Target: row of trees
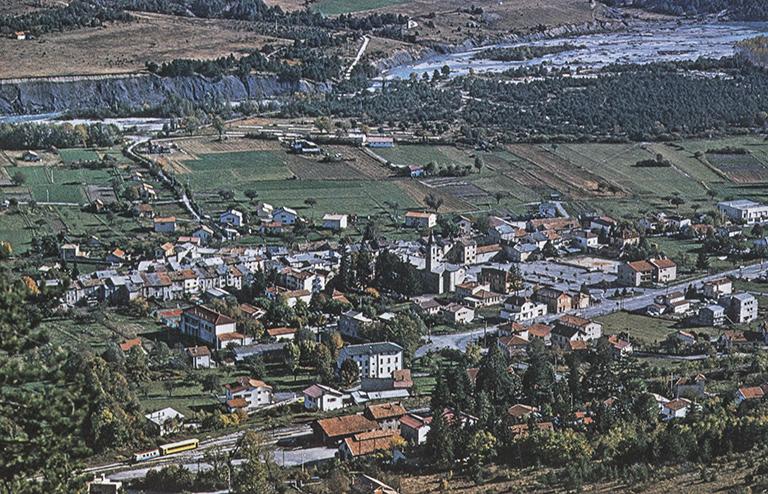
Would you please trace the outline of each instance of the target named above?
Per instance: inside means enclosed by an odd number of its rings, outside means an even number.
[[[71,125],[73,124],[18,123],[20,124],[0,124],[0,149],[20,150],[27,149],[44,149],[52,147],[61,148],[84,146],[92,146],[103,147],[115,145],[121,141],[122,136],[118,126],[99,123]]]

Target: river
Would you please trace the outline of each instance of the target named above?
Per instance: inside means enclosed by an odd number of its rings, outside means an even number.
[[[523,66],[532,66],[546,63],[555,67],[566,67],[581,71],[595,70],[612,63],[646,63],[664,61],[694,60],[700,57],[718,58],[731,55],[735,52],[734,44],[741,40],[768,33],[768,23],[675,23],[666,22],[645,25],[615,32],[599,33],[514,43],[491,45],[465,51],[436,56],[414,63],[392,67],[383,73],[384,79],[405,79],[415,72],[419,77],[425,72],[431,73],[448,64],[453,75],[465,75],[472,69],[477,73],[488,72],[501,72],[508,69]],[[540,46],[561,45],[567,43],[580,48],[523,61],[503,62],[474,58],[483,51],[495,47]]]

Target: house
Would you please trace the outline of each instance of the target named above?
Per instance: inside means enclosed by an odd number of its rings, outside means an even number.
[[[758,316],[758,301],[751,293],[740,293],[719,298],[719,305],[726,306],[726,313],[731,323],[736,324],[745,324],[756,320]]]
[[[209,368],[212,367],[211,360],[211,354],[209,348],[206,346],[196,346],[185,348],[184,352],[193,369]]]
[[[320,384],[314,384],[303,390],[304,402],[304,408],[308,410],[315,411],[326,412],[340,409],[344,406],[343,399],[344,395],[342,392],[330,387]]]
[[[704,296],[709,299],[716,300],[725,295],[730,295],[733,290],[733,282],[728,278],[721,278],[704,283]]]
[[[768,205],[764,205],[750,200],[742,199],[740,200],[726,201],[718,203],[718,210],[732,221],[742,224],[753,224],[768,221]]]
[[[473,321],[475,316],[475,310],[460,304],[453,303],[446,306],[441,307],[441,311],[445,322],[449,324],[455,324],[462,325],[467,324]]]
[[[551,337],[552,327],[545,324],[538,323],[532,325],[527,328],[528,338],[530,340],[539,339],[543,340],[545,344],[549,345],[551,342]]]
[[[28,37],[27,33],[23,31],[18,31],[14,33],[14,35],[16,40],[26,40]]]
[[[506,300],[503,307],[500,312],[500,317],[509,321],[522,322],[533,320],[547,314],[548,309],[546,304],[539,302],[535,302],[526,297],[514,296]]]
[[[650,259],[646,261],[643,260],[623,263],[618,266],[618,279],[619,283],[625,286],[635,287],[652,283],[667,283],[676,280],[676,265],[671,259]]]
[[[224,212],[220,214],[219,219],[219,223],[223,225],[230,225],[236,227],[243,226],[244,222],[244,217],[242,212],[232,208],[230,208]]]
[[[155,434],[160,437],[178,432],[179,429],[184,418],[184,415],[172,408],[169,407],[147,414],[145,416]]]
[[[220,338],[223,336],[232,334],[242,336],[236,333],[236,324],[235,320],[225,315],[219,313],[203,305],[196,305],[185,310],[182,314],[180,329],[181,333],[190,336],[211,346],[216,349],[220,349],[226,346],[222,343],[228,338]]]
[[[559,314],[572,309],[572,298],[568,293],[552,288],[547,287],[539,290],[534,294],[534,299],[547,305],[548,312],[550,313]]]
[[[138,348],[141,352],[146,353],[142,345],[141,337],[137,337],[132,339],[127,339],[120,343],[119,347],[123,353],[129,353],[133,348]]]
[[[348,215],[344,214],[325,214],[322,219],[323,223],[322,224],[323,228],[328,229],[335,231],[339,231],[348,228]]]
[[[255,211],[257,217],[261,219],[271,220],[274,208],[271,204],[261,202],[257,204]]]
[[[244,376],[240,376],[235,383],[223,385],[226,391],[226,406],[230,412],[240,409],[249,412],[273,403],[273,392],[272,387],[260,380]]]
[[[509,270],[493,267],[483,267],[478,277],[478,282],[489,285],[491,291],[502,294],[508,294],[513,292],[520,288],[516,284],[519,280]]]
[[[408,442],[415,445],[420,445],[426,443],[428,433],[431,427],[432,417],[423,417],[417,414],[409,413],[400,418],[400,435]]]
[[[396,489],[374,478],[364,474],[358,474],[353,481],[351,487],[351,494],[399,494]]]
[[[303,139],[298,139],[293,141],[290,145],[290,150],[295,153],[300,154],[320,154],[322,151],[320,147],[316,143]]]
[[[394,148],[394,138],[390,136],[366,136],[366,142],[367,146],[371,148]]]
[[[359,433],[345,439],[339,447],[339,454],[342,460],[348,460],[383,451],[388,451],[404,441],[397,430],[374,430],[374,431]]]
[[[425,175],[425,171],[423,167],[419,165],[408,165],[407,168],[406,166],[408,175],[412,178],[416,178],[421,177]]]
[[[360,371],[360,378],[387,378],[392,377],[395,372],[403,369],[403,348],[395,343],[389,342],[379,342],[356,345],[348,345],[342,348],[337,359],[337,366],[339,370],[346,359],[350,359],[356,363]]]
[[[509,336],[503,336],[497,339],[497,346],[506,354],[508,358],[512,359],[516,357],[521,357],[526,355],[528,346],[530,342],[528,339],[520,335],[513,335]]]
[[[212,239],[214,235],[214,231],[209,227],[205,225],[202,225],[194,231],[191,236],[194,238],[199,239],[199,241],[206,244]]]
[[[94,480],[87,482],[87,490],[88,494],[119,494],[123,492],[123,485],[121,481],[116,481],[106,478],[102,473],[102,477],[94,478]]]
[[[274,328],[270,328],[266,330],[268,336],[276,341],[290,341],[294,339],[296,334],[296,329],[287,327],[278,327]]]
[[[67,243],[61,245],[60,249],[60,256],[64,261],[70,260],[74,260],[83,257],[87,257],[84,252],[80,250],[80,245],[73,243]]]
[[[651,283],[653,280],[654,267],[649,262],[642,260],[638,261],[628,262],[623,263],[618,266],[618,282],[624,286],[636,287]]]
[[[26,162],[39,162],[41,158],[40,158],[39,154],[33,151],[28,151],[24,152],[22,156],[22,160]]]
[[[620,337],[616,335],[611,335],[606,339],[611,346],[612,352],[615,357],[619,358],[627,356],[633,354],[633,347],[632,343],[628,340]]]
[[[316,420],[312,425],[312,427],[319,439],[326,445],[332,445],[356,434],[373,431],[378,429],[378,424],[360,414],[348,415]]]
[[[725,321],[725,308],[716,304],[710,304],[699,309],[697,319],[699,323],[705,326],[722,326]]]
[[[341,334],[350,338],[357,339],[361,339],[362,335],[362,332],[373,324],[373,320],[365,316],[362,312],[354,310],[350,310],[341,314],[338,321],[338,329]]]
[[[153,207],[149,204],[141,203],[136,205],[132,209],[132,213],[135,217],[142,218],[154,218],[155,215]]]
[[[483,289],[477,291],[472,295],[464,298],[463,302],[474,309],[480,307],[487,307],[501,304],[504,299],[504,295]]]
[[[674,338],[679,341],[684,345],[692,345],[696,343],[696,338],[693,334],[683,331],[679,330],[674,334]]]
[[[763,387],[759,386],[752,386],[750,387],[742,387],[738,388],[735,401],[736,405],[740,405],[742,402],[750,400],[762,400],[765,395],[765,391]]]
[[[594,233],[590,231],[577,231],[574,237],[574,241],[580,250],[585,251],[592,249],[597,249],[599,246],[599,237]]]
[[[508,415],[514,420],[519,421],[526,420],[529,416],[533,414],[538,413],[538,409],[536,407],[530,406],[523,404],[517,403],[519,404],[512,405],[507,411]]]
[[[127,261],[129,258],[125,251],[119,248],[116,248],[106,256],[106,261],[114,265],[119,265]]]
[[[282,225],[294,225],[300,218],[297,212],[293,209],[285,207],[281,207],[273,211],[272,218],[274,223],[278,223]]]
[[[534,243],[519,243],[508,249],[504,249],[510,259],[515,262],[527,262],[531,257],[540,252],[540,249],[538,245]]]
[[[153,221],[154,227],[154,231],[157,233],[173,233],[177,230],[177,225],[176,218],[172,216],[168,217],[155,217]]]
[[[743,331],[728,330],[723,332],[718,341],[719,345],[724,349],[728,351],[735,349],[743,349],[751,347],[758,343],[763,343],[763,341],[758,339],[752,339],[752,342]]]
[[[509,426],[510,434],[513,436],[523,436],[528,434],[532,430],[548,431],[553,432],[554,430],[554,424],[551,422],[536,422],[532,424],[525,422],[527,423],[513,424]]]
[[[565,315],[556,321],[556,325],[571,327],[576,329],[583,333],[583,340],[594,340],[599,338],[602,334],[602,324],[588,319],[573,315]]]
[[[563,351],[569,352],[577,348],[571,344],[578,341],[583,342],[583,334],[579,329],[574,327],[556,324],[551,333],[551,341],[553,346]]]
[[[400,424],[400,419],[407,414],[406,410],[400,403],[384,403],[386,404],[367,405],[364,411],[363,415],[370,420],[375,421],[381,429],[388,430],[399,430]]]
[[[355,478],[351,486],[351,494],[399,494],[397,490],[390,486],[374,478],[364,474],[358,474]]]
[[[423,229],[426,228],[432,228],[436,226],[437,222],[437,215],[433,213],[409,211],[405,215],[405,226],[407,227]]]
[[[667,283],[676,280],[676,264],[670,259],[651,259],[648,261],[654,268],[654,281],[658,283]]]
[[[661,412],[662,418],[664,420],[671,420],[677,418],[684,418],[692,405],[692,402],[684,398],[679,398],[672,400],[663,405]]]
[[[441,304],[434,300],[435,299],[429,299],[421,300],[414,302],[415,308],[423,314],[431,315],[435,315],[439,313],[441,307]]]
[[[685,376],[680,378],[674,383],[673,390],[676,397],[684,396],[691,397],[706,397],[706,390],[705,390],[707,378],[702,374],[698,374],[694,376]]]

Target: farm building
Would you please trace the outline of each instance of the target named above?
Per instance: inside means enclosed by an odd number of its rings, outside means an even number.
[[[171,233],[175,232],[177,228],[176,218],[172,216],[170,217],[158,217],[154,218],[154,231],[158,233]]]
[[[437,215],[433,213],[411,211],[405,214],[405,227],[424,228],[433,228],[437,222]]]
[[[394,138],[390,136],[368,136],[366,140],[367,146],[371,148],[390,148],[394,147]]]
[[[332,230],[337,231],[342,230],[347,228],[348,224],[348,215],[344,214],[325,214],[323,217],[323,228]]]

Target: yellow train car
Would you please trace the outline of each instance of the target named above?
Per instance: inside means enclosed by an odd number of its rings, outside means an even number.
[[[166,444],[159,446],[159,449],[162,456],[170,455],[176,453],[191,450],[198,448],[199,444],[199,439],[190,439],[187,440]]]

